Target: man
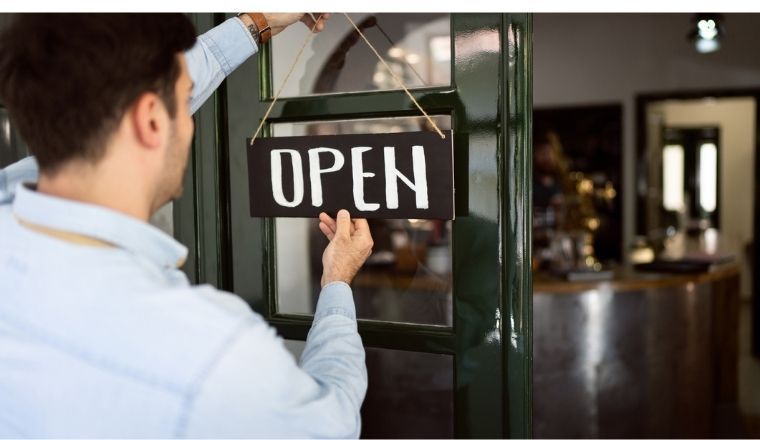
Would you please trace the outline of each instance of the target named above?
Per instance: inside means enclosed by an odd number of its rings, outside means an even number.
[[[299,367],[272,328],[239,298],[207,286],[191,286],[180,269],[188,249],[146,222],[153,212],[179,194],[193,130],[191,114],[229,72],[257,50],[262,16],[234,18],[196,39],[188,19],[179,14],[65,15],[22,14],[0,38],[0,97],[39,165],[39,177],[32,158],[0,171],[0,437],[357,437],[360,432],[359,410],[367,387],[363,348],[358,333],[349,283],[371,251],[372,241],[366,220],[351,220],[345,210],[335,220],[322,214],[320,228],[330,241],[323,255],[323,288]],[[266,15],[273,34],[299,19],[310,24],[302,14]]]

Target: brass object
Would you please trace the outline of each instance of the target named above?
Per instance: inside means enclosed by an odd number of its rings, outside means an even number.
[[[542,253],[547,255],[553,269],[574,270],[573,269],[599,271],[602,267],[594,253],[594,234],[603,225],[596,208],[597,204],[611,205],[618,193],[610,181],[599,182],[579,171],[572,171],[570,161],[563,151],[557,135],[548,131],[535,147],[541,149],[544,162],[537,166],[535,171],[540,182],[547,181],[556,186],[560,193],[553,198],[547,210],[556,211],[556,225],[544,225],[546,231],[536,231],[535,237],[543,238],[544,244],[540,239],[536,242],[537,247],[546,246],[548,252],[537,249],[535,253],[540,260]],[[535,261],[533,267],[541,267],[540,261]]]

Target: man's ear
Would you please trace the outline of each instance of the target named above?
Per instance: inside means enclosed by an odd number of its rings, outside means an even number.
[[[162,101],[156,93],[150,92],[145,92],[135,102],[131,111],[135,135],[139,143],[146,148],[151,149],[155,149],[160,148],[167,135],[168,125],[168,114]]]

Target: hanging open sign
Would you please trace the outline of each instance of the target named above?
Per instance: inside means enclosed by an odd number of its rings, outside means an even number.
[[[445,131],[443,139],[435,132],[407,132],[403,133],[259,138],[248,149],[249,191],[252,217],[315,217],[323,211],[333,215],[340,209],[348,209],[352,216],[365,218],[426,219],[454,219],[453,146],[451,131]]]

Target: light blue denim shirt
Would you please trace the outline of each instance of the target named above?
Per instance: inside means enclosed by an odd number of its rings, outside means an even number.
[[[331,283],[322,290],[304,351],[298,364],[270,325],[237,297],[206,285],[193,287],[176,265],[187,256],[187,249],[171,237],[147,223],[105,208],[36,193],[33,183],[38,175],[33,158],[28,158],[0,171],[0,437],[359,437],[360,409],[367,387],[364,351],[357,329],[352,293],[345,283]],[[231,19],[205,34],[186,55],[195,86],[192,108],[197,109],[224,77],[256,51],[256,45],[238,19]],[[72,243],[28,227],[21,222],[87,236],[111,244],[103,247]]]

